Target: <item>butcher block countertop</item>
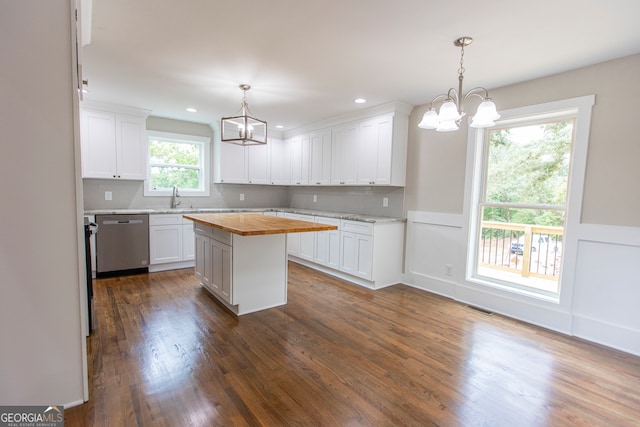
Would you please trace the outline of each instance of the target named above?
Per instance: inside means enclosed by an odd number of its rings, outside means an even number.
[[[337,230],[336,226],[310,222],[291,219],[254,213],[223,213],[219,214],[185,214],[183,217],[198,223],[227,231],[238,235],[245,236],[305,232],[332,230]]]

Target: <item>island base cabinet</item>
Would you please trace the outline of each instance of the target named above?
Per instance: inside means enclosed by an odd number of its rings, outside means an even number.
[[[203,285],[211,294],[236,315],[241,315],[287,304],[287,273],[286,234],[242,236],[199,224],[195,224],[195,273]]]

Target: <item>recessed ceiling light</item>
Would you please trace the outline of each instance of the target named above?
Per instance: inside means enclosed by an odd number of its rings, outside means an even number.
[[[186,111],[194,113],[197,112],[197,109],[192,107],[188,107],[187,109],[186,107]]]
[[[282,129],[285,127],[282,125],[276,125],[275,127],[278,129]]]
[[[366,103],[366,99],[362,98],[357,98],[353,100],[355,101],[354,102],[359,104]]]

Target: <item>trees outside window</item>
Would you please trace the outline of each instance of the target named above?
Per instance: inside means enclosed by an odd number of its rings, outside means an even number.
[[[148,173],[145,188],[145,195],[154,195],[165,196],[170,194],[174,186],[178,187],[182,195],[200,196],[198,195],[208,196],[209,190],[208,175],[209,139],[195,136],[172,134],[157,132],[148,132]]]

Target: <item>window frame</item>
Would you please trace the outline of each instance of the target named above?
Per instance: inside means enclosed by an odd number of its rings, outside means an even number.
[[[467,235],[468,240],[465,276],[465,280],[469,283],[500,292],[504,291],[511,295],[515,294],[564,306],[569,306],[573,293],[573,279],[577,257],[577,245],[576,230],[580,223],[592,107],[595,101],[595,95],[574,98],[501,111],[502,118],[496,121],[496,127],[507,127],[556,121],[569,118],[574,119],[574,137],[571,154],[563,244],[563,264],[559,280],[559,289],[557,295],[547,295],[520,288],[505,285],[476,274],[478,251],[478,240],[481,232],[480,213],[484,198],[486,165],[485,160],[488,147],[488,137],[490,129],[470,129],[468,135],[467,163],[470,171],[465,182],[465,218],[469,228]]]
[[[179,192],[182,197],[210,197],[210,138],[206,137],[156,131],[147,131],[147,142],[146,146],[147,162],[147,167],[146,178],[144,184],[144,197],[166,197],[172,195],[172,189],[153,189],[151,186],[151,162],[150,147],[152,139],[161,139],[168,142],[195,144],[200,147],[200,163],[199,168],[202,172],[201,176],[200,189],[196,190],[185,189],[179,188]]]

